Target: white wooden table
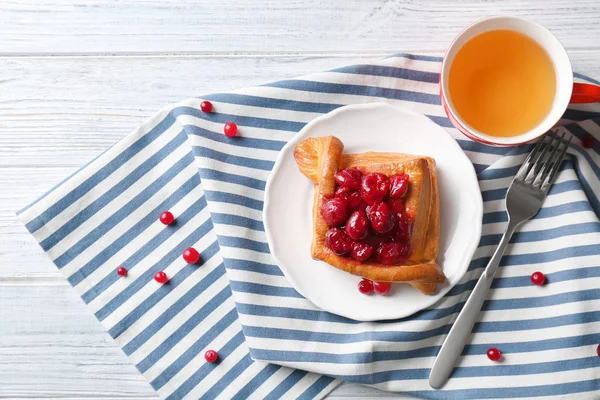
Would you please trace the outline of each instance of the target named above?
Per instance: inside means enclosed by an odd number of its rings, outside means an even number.
[[[482,17],[497,14],[519,15],[533,18],[549,27],[569,50],[576,71],[600,78],[600,2],[596,0],[548,0],[462,1],[274,0],[145,0],[125,4],[116,0],[1,0],[0,5],[0,277],[0,398],[156,399],[155,393],[115,344],[17,220],[14,213],[123,136],[163,105],[193,96],[257,84],[326,69],[397,52],[441,53],[460,28]],[[395,397],[391,394],[356,385],[343,385],[331,394],[332,398]]]

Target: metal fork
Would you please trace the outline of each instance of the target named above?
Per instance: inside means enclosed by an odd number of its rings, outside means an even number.
[[[430,387],[441,388],[450,375],[458,358],[461,354],[479,314],[499,265],[500,261],[513,234],[519,226],[536,215],[556,177],[571,140],[564,140],[566,132],[559,138],[557,134],[548,132],[540,141],[531,152],[510,185],[506,197],[506,208],[508,216],[508,223],[505,231],[497,248],[471,294],[454,323],[433,365],[429,378]]]

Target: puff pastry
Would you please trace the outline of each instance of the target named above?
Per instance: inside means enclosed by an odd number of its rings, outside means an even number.
[[[296,146],[294,156],[301,172],[313,182],[315,187],[313,210],[313,238],[311,248],[312,257],[355,275],[375,281],[402,282],[408,283],[425,294],[435,293],[438,284],[445,282],[445,277],[441,268],[436,261],[439,251],[440,215],[435,162],[432,158],[405,154],[369,152],[360,154],[343,154],[343,142],[333,136],[305,139]],[[410,241],[413,251],[411,256],[401,265],[384,265],[372,260],[360,262],[349,257],[337,255],[325,243],[325,234],[330,229],[320,212],[322,201],[333,196],[336,186],[334,176],[338,171],[350,167],[357,168],[362,174],[376,172],[382,173],[389,177],[395,174],[404,173],[409,175],[409,188],[404,201],[407,213],[413,220],[413,230]]]

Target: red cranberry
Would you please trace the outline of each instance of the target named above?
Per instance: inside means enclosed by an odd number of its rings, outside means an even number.
[[[382,295],[386,294],[390,291],[391,287],[391,283],[389,282],[375,282],[374,281],[373,286],[375,293]]]
[[[487,357],[492,361],[498,361],[501,359],[502,355],[502,353],[496,348],[491,348],[487,350]]]
[[[400,243],[392,242],[388,242],[383,245],[377,249],[377,259],[381,264],[388,265],[397,264],[403,257],[406,253],[406,246]]]
[[[122,277],[127,276],[127,270],[122,266],[117,269],[117,274]]]
[[[333,199],[323,200],[320,211],[322,215],[329,227],[339,226],[345,223],[351,211],[348,203],[344,200],[338,197],[334,197]]]
[[[399,214],[398,217],[397,232],[396,230],[395,240],[400,241],[406,241],[410,240],[413,225],[412,218],[405,214]]]
[[[363,262],[367,260],[372,256],[373,252],[373,246],[366,243],[354,242],[352,245],[351,257],[359,262]]]
[[[599,344],[596,350],[598,356],[600,357],[600,344]]]
[[[155,281],[159,283],[163,284],[168,282],[168,278],[165,272],[161,271],[158,271],[154,276]]]
[[[216,362],[218,359],[218,354],[216,351],[212,350],[209,350],[205,352],[205,359],[207,362],[212,363]]]
[[[352,210],[360,209],[362,203],[364,203],[360,195],[360,191],[351,189],[347,187],[339,187],[335,192],[334,197],[338,197],[346,201]]]
[[[351,189],[356,190],[360,189],[362,173],[354,168],[347,168],[338,172],[333,176],[337,184],[342,187],[347,187]]]
[[[174,221],[175,219],[173,215],[170,211],[164,211],[160,216],[160,222],[164,224],[165,225],[171,225]]]
[[[369,231],[369,222],[365,211],[360,210],[356,210],[351,214],[346,223],[345,228],[347,235],[351,238],[355,240],[362,240],[368,235]]]
[[[408,190],[409,182],[409,177],[406,173],[394,175],[389,179],[389,197],[394,199],[401,198],[405,196]]]
[[[381,202],[370,207],[369,211],[369,215],[372,228],[378,233],[386,233],[391,231],[394,227],[396,222],[396,218],[389,205],[385,202]]]
[[[405,214],[406,210],[405,211],[405,206],[403,200],[399,199],[392,199],[388,201],[387,202],[394,213],[398,216],[398,214]]]
[[[590,135],[588,136],[587,136],[582,140],[582,144],[584,148],[590,149],[593,148],[594,144],[594,138]]]
[[[339,255],[348,254],[352,249],[352,242],[350,238],[344,233],[344,231],[338,228],[332,228],[326,232],[325,236],[326,242],[329,248],[334,252]]]
[[[232,122],[227,122],[224,127],[224,131],[225,135],[229,137],[233,137],[237,135],[238,129],[236,124]]]
[[[206,113],[210,113],[212,111],[213,107],[211,102],[209,101],[202,101],[200,107],[202,111]]]
[[[373,292],[373,282],[367,279],[363,278],[358,284],[358,288],[361,293],[364,294],[369,294]]]
[[[183,253],[183,258],[187,263],[192,264],[196,264],[200,259],[200,255],[198,251],[192,247],[188,247]]]
[[[372,205],[378,202],[382,201],[387,194],[389,183],[386,176],[380,173],[370,173],[363,176],[361,182],[361,195],[363,199],[368,205]]]
[[[543,273],[539,272],[534,272],[531,276],[531,282],[535,285],[540,286],[544,284],[545,282],[545,277]]]

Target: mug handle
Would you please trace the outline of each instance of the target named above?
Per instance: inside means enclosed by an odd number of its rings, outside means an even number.
[[[573,83],[573,89],[570,101],[571,104],[591,103],[600,102],[600,86],[589,84],[577,83]]]

